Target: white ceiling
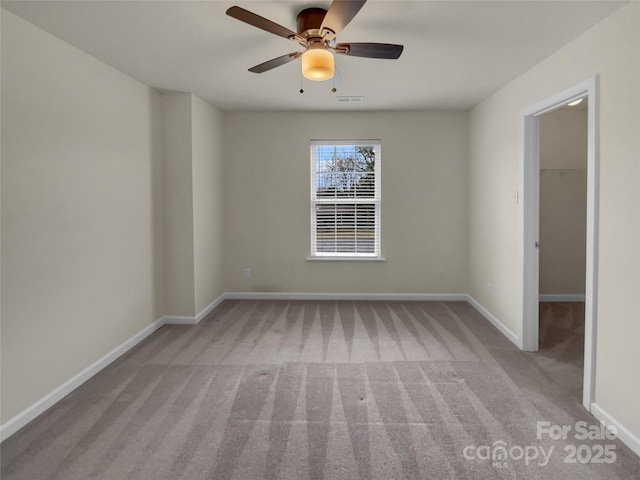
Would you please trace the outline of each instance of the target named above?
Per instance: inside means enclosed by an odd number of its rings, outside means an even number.
[[[431,109],[468,109],[603,19],[626,2],[614,1],[413,1],[369,0],[355,18],[338,36],[338,42],[375,42],[404,44],[405,50],[399,60],[380,60],[341,56],[336,59],[339,76],[336,81],[337,93],[331,93],[332,82],[303,82],[305,93],[300,95],[301,78],[299,59],[262,74],[249,73],[247,69],[272,58],[298,50],[299,44],[250,26],[225,15],[226,8],[236,4],[295,31],[296,12],[311,6],[328,8],[330,1],[236,1],[2,1],[3,7],[148,85],[161,89],[192,92],[224,110],[331,110],[354,109],[390,110]],[[338,104],[335,95],[364,95],[364,103],[348,105]]]

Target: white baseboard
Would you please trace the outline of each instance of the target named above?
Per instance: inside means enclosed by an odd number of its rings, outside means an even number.
[[[169,325],[192,325],[197,324],[196,317],[184,316],[180,316],[166,315],[162,317],[163,323]]]
[[[196,316],[196,323],[198,323],[206,317],[210,313],[221,303],[225,300],[226,297],[224,293],[215,299]]]
[[[339,300],[356,301],[360,300],[377,301],[467,301],[467,294],[423,294],[417,293],[413,294],[393,293],[371,294],[373,293],[312,293],[290,292],[229,292],[223,295],[225,299],[244,300]]]
[[[632,450],[636,455],[640,456],[640,438],[634,434],[620,423],[600,406],[595,402],[591,404],[590,410],[593,415],[607,426],[614,426],[617,430],[617,438]]]
[[[164,317],[149,325],[129,339],[111,351],[70,379],[0,426],[0,443],[12,435],[24,426],[37,417],[110,364],[143,340],[159,328],[164,325]]]
[[[585,302],[585,294],[539,294],[539,301],[544,302]]]
[[[413,301],[467,301],[486,318],[504,335],[511,341],[518,346],[518,337],[469,294],[422,294],[418,293],[406,294],[398,293],[380,294],[358,293],[303,293],[293,292],[289,293],[275,292],[229,292],[221,295],[212,302],[195,317],[183,316],[165,316],[154,322],[66,382],[11,419],[0,426],[0,442],[7,438],[45,411],[140,342],[160,327],[166,324],[177,324],[190,325],[197,324],[225,299],[247,299],[258,300],[263,299],[272,300],[276,299],[289,300],[326,300]],[[635,440],[637,445],[637,437],[632,436]]]
[[[157,320],[73,377],[12,418],[0,426],[0,442],[2,442],[81,385],[143,340],[163,325],[168,324],[197,324],[224,300],[226,295],[222,294],[212,302],[195,317],[173,316],[164,316]]]
[[[467,294],[465,299],[479,312],[495,327],[516,346],[521,350],[520,340],[518,336],[507,327],[472,296]]]
[[[519,337],[514,333],[469,294],[427,294],[415,293],[411,294],[395,293],[382,293],[378,294],[366,293],[326,293],[274,292],[228,292],[223,295],[224,299],[251,300],[347,300],[355,301],[357,300],[380,301],[467,301],[477,310],[504,335],[520,349]]]
[[[221,303],[224,299],[228,297],[224,293],[215,299],[197,315],[195,317],[185,316],[176,316],[166,315],[162,317],[164,324],[177,325],[193,325],[199,323],[203,319]]]

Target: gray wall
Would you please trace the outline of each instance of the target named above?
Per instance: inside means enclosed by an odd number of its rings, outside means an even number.
[[[223,123],[224,137],[225,275],[227,291],[342,292],[363,293],[458,293],[466,291],[467,251],[467,158],[468,118],[465,112],[369,112],[361,113],[225,113]],[[307,261],[310,251],[310,139],[381,139],[382,177],[381,238],[383,262],[357,261]],[[248,280],[243,277],[244,268],[252,268],[252,277]]]
[[[540,119],[540,247],[539,251],[540,271],[540,281],[539,286],[541,294],[585,294],[587,186],[587,109],[581,105],[576,107],[566,107],[544,115]]]

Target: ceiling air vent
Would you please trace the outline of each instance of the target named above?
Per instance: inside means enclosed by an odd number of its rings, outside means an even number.
[[[361,96],[337,96],[336,98],[338,103],[346,104],[355,103],[363,103],[365,97]]]

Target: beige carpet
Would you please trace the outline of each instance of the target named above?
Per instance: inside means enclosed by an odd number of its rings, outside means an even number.
[[[566,440],[537,439],[536,421],[573,427],[580,421],[598,424],[580,405],[582,368],[579,314],[571,304],[541,306],[541,352],[521,353],[466,302],[226,301],[197,326],[166,326],[1,445],[1,476],[2,480],[79,479],[283,479],[290,480],[321,479],[631,479],[640,478],[640,460],[617,440],[575,440],[573,431]],[[612,463],[584,462],[606,452]],[[570,455],[573,447],[580,450],[580,458]]]

